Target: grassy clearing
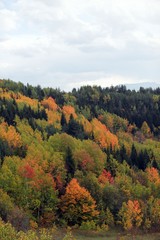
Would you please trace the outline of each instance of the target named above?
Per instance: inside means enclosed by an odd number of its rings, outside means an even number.
[[[105,236],[91,236],[79,235],[81,234],[75,235],[75,236],[77,240],[160,240],[160,234],[151,234],[135,235],[128,234],[126,235],[118,234],[112,233],[114,234],[107,234],[106,232]]]
[[[105,233],[104,232],[102,233],[91,231],[73,230],[72,233],[76,240],[160,240],[160,233],[144,234],[137,234],[135,235],[127,233],[125,234],[116,230],[112,231],[109,231]],[[57,240],[62,240],[66,233],[65,229],[60,231],[59,230],[55,237],[53,238]],[[71,238],[70,240],[72,240]]]

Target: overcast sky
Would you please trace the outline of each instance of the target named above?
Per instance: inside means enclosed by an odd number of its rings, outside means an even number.
[[[5,78],[32,84],[37,85],[55,87],[68,91],[75,87],[77,88],[83,85],[100,85],[103,87],[107,86],[127,83],[150,82],[160,83],[160,0],[55,0],[0,0],[0,78]]]

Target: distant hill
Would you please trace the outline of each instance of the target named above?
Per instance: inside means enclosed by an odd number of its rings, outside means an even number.
[[[143,82],[139,83],[128,84],[124,84],[127,88],[128,89],[132,90],[136,90],[136,91],[140,89],[140,87],[146,88],[150,88],[155,89],[159,87],[160,87],[160,84],[158,84],[154,82]]]

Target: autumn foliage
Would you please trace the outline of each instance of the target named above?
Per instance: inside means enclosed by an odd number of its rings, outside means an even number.
[[[21,94],[17,94],[16,97],[16,101],[18,104],[22,104],[20,103],[25,104],[26,104],[32,107],[33,108],[37,108],[38,102],[38,100],[32,99]]]
[[[41,104],[46,108],[53,111],[57,111],[59,108],[55,101],[52,97],[49,97],[49,98],[42,101]]]
[[[101,174],[98,178],[99,184],[100,182],[103,186],[104,185],[108,182],[110,183],[114,183],[114,179],[109,171],[106,171],[104,168]]]
[[[91,196],[89,192],[83,187],[80,186],[77,180],[78,179],[73,178],[67,186],[66,188],[66,192],[64,196],[62,196],[61,201],[61,209],[63,213],[65,219],[70,223],[80,223],[84,220],[89,220],[93,218],[98,215],[98,211],[96,209],[96,205],[95,201]]]
[[[160,175],[157,169],[153,167],[151,168],[147,168],[146,171],[147,172],[147,176],[149,180],[150,181],[160,185]]]
[[[78,116],[76,115],[74,107],[73,107],[69,105],[64,105],[62,109],[62,111],[64,114],[66,118],[66,119],[68,123],[71,115],[75,118]]]
[[[160,119],[160,108],[159,89],[153,94],[151,88],[147,94],[141,93],[142,89],[137,93],[120,88],[103,89],[99,87],[86,87],[67,93],[49,88],[33,87],[29,85],[25,86],[23,84],[0,80],[0,203],[0,218],[6,221],[21,221],[24,212],[24,220],[31,221],[32,227],[49,226],[56,224],[62,226],[73,225],[94,229],[99,229],[120,225],[126,231],[137,231],[137,229],[148,231],[159,231],[160,219]],[[147,114],[148,109],[153,112]],[[146,97],[146,102],[149,106],[143,102]],[[152,98],[147,98],[151,94]],[[126,101],[131,98],[131,102]]]
[[[8,124],[4,122],[0,124],[0,138],[6,141],[7,143],[8,141],[8,145],[11,147],[15,148],[20,147],[22,146],[22,142],[20,134],[19,134],[13,126],[8,126]]]
[[[106,148],[112,146],[112,148],[114,148],[118,147],[118,140],[117,136],[113,134],[108,130],[106,126],[96,119],[94,118],[91,123],[92,123],[93,131],[93,135],[95,140],[102,148]]]
[[[133,201],[129,199],[127,203],[124,202],[121,209],[119,213],[120,222],[125,230],[130,230],[134,227],[140,227],[140,226],[142,223],[143,218],[143,214],[141,209],[140,204],[137,199]]]

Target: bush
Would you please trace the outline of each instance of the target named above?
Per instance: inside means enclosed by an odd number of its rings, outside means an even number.
[[[67,232],[64,238],[62,239],[65,240],[75,240],[77,239],[73,237],[71,230],[72,229],[68,227],[67,230]]]
[[[39,240],[38,236],[37,236],[36,232],[29,230],[31,231],[29,231],[25,233],[21,231],[17,233],[17,238],[15,239],[20,240]]]
[[[100,231],[108,231],[109,230],[109,226],[106,224],[102,224],[100,228]]]
[[[52,232],[51,232],[44,228],[43,227],[40,231],[39,240],[52,240],[53,238]]]
[[[13,226],[9,223],[4,223],[0,218],[0,239],[3,240],[53,240],[53,233],[55,233],[51,230],[41,229],[39,232],[39,234],[35,231],[30,230],[30,231],[25,232],[21,231],[17,232]],[[65,240],[69,239],[70,240],[76,240],[73,238],[66,238]],[[54,229],[53,229],[54,231],[56,230]],[[67,235],[70,236],[72,235]]]
[[[36,230],[38,227],[38,226],[37,222],[36,222],[31,219],[29,222],[30,227],[32,230]]]
[[[81,226],[80,227],[81,230],[97,230],[97,228],[96,223],[92,220],[90,221],[82,222]]]
[[[6,225],[0,218],[0,239],[7,240],[17,240],[17,234],[15,230],[10,223],[6,223]]]
[[[99,216],[98,217],[98,223],[100,226],[105,225],[107,225],[109,227],[113,227],[114,225],[114,219],[113,215],[109,209],[108,207],[106,210],[106,211],[101,210],[103,211],[101,211]]]
[[[105,232],[109,230],[109,226],[108,225],[104,223],[100,225],[97,225],[95,221],[91,220],[91,221],[82,222],[81,226],[80,227],[81,230],[87,230],[85,231],[91,230],[96,231],[98,233]]]

